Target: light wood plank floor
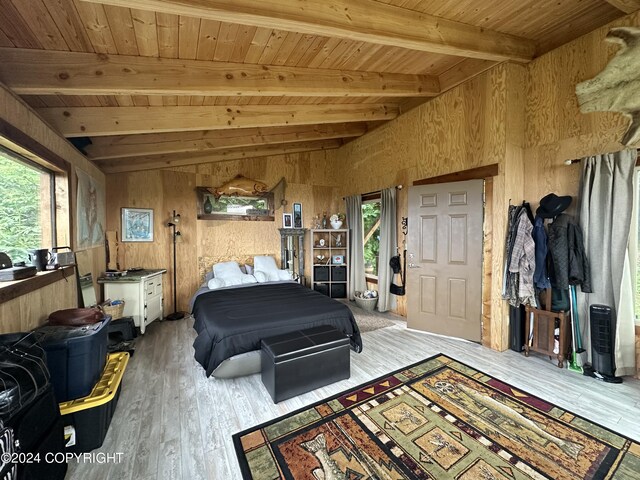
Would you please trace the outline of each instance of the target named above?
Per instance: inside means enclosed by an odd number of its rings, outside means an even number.
[[[232,380],[208,379],[193,358],[192,344],[195,334],[192,328],[193,321],[189,319],[175,322],[153,322],[139,342],[125,374],[119,403],[101,452],[123,452],[123,462],[116,464],[70,464],[68,479],[177,479],[196,480],[200,479],[233,480],[241,478],[231,438],[233,433],[272,419],[379,376],[437,353],[444,353],[527,391],[630,437],[640,442],[640,381],[627,378],[622,385],[607,384],[560,369],[543,356],[527,358],[513,351],[498,353],[475,344],[409,330],[402,321],[394,326],[363,334],[364,350],[361,354],[352,353],[352,375],[349,379],[275,405],[271,400],[258,375]]]

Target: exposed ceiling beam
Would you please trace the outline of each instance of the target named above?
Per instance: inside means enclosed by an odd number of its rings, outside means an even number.
[[[163,155],[147,157],[133,157],[129,161],[111,160],[96,162],[97,166],[106,173],[116,173],[193,165],[242,159],[247,159],[268,156],[339,148],[342,144],[342,140],[337,139],[310,142],[306,142],[278,145],[267,145],[249,148],[239,148],[194,154],[168,155]]]
[[[67,137],[119,135],[165,132],[277,126],[390,120],[398,115],[398,107],[394,105],[376,104],[323,104],[321,105],[253,105],[226,107],[222,106],[186,106],[150,107],[66,107],[42,108],[37,110],[39,114],[63,135]]]
[[[52,94],[73,95],[189,95],[212,96],[253,96],[378,97],[437,96],[440,92],[438,80],[436,76],[362,72],[220,62],[102,54],[9,48],[0,48],[0,79],[17,94],[48,95]]]
[[[532,59],[535,52],[534,42],[529,40],[370,0],[268,0],[257,2],[253,0],[84,0],[91,2],[213,20],[331,37],[335,37],[443,54],[495,60],[512,60],[526,62]]]
[[[604,0],[608,3],[624,13],[629,14],[640,10],[640,0]]]
[[[498,63],[492,61],[477,59],[466,59],[442,73],[439,77],[439,80],[443,86],[443,92],[452,88],[494,67]]]
[[[190,152],[199,152],[242,147],[254,147],[260,145],[291,143],[296,142],[355,137],[363,135],[368,129],[366,123],[347,123],[343,124],[312,125],[263,128],[217,130],[202,132],[173,132],[156,134],[131,135],[94,138],[93,144],[84,148],[91,160],[100,160],[124,158],[129,160],[131,157]]]
[[[439,82],[443,93],[488,70],[498,64],[498,62],[473,58],[469,58],[463,60],[451,68],[439,75]],[[404,113],[429,101],[431,99],[418,97],[416,98],[409,98],[400,104],[400,112]]]

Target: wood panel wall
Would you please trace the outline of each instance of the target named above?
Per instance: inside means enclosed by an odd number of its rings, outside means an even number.
[[[574,199],[578,197],[581,171],[580,163],[569,166],[563,164],[564,160],[620,150],[624,148],[619,142],[627,127],[628,121],[623,115],[615,113],[580,113],[575,92],[575,85],[598,74],[615,54],[619,46],[606,43],[604,39],[610,28],[617,26],[640,26],[640,11],[611,23],[552,51],[537,59],[528,66],[525,165],[525,195],[535,208],[543,196],[553,191],[559,195],[572,195]],[[636,327],[636,345],[640,347],[640,328]],[[568,213],[574,213],[578,204],[575,199]],[[636,366],[640,375],[640,360]]]
[[[29,331],[45,322],[51,312],[62,309],[77,307],[77,293],[75,273],[70,277],[63,279],[32,292],[0,304],[0,334],[22,331]]]
[[[514,186],[508,187],[503,180],[508,136],[512,163],[517,163],[519,152],[514,152],[516,146],[522,147],[521,135],[513,134],[525,120],[520,118],[508,128],[507,115],[524,115],[523,94],[517,95],[518,89],[522,90],[512,78],[524,78],[524,67],[504,64],[476,77],[433,100],[407,113],[337,150],[332,152],[334,168],[342,171],[342,194],[349,195],[371,191],[399,184],[407,187],[398,193],[398,217],[407,216],[407,191],[413,181],[497,163],[500,163],[500,173],[492,185],[492,205],[496,213],[491,220],[491,246],[494,271],[502,262],[505,223],[500,212],[505,212],[509,193],[517,194],[518,189]],[[506,336],[503,321],[504,305],[492,294],[491,317],[486,316],[483,327],[491,334],[482,341],[496,349],[505,349]],[[501,278],[486,272],[493,291],[500,291]],[[397,312],[405,316],[408,295],[399,299]],[[508,100],[521,102],[517,105],[508,105],[507,92],[512,96]]]
[[[121,268],[140,266],[148,268],[167,268],[168,274],[164,277],[165,311],[173,311],[171,231],[165,226],[174,209],[182,216],[179,227],[183,241],[177,245],[177,276],[178,310],[187,310],[190,299],[202,282],[201,264],[208,266],[217,261],[236,260],[241,262],[256,255],[272,255],[280,261],[280,236],[277,229],[282,226],[282,212],[291,212],[293,202],[302,203],[304,228],[309,228],[314,213],[335,212],[338,206],[337,197],[340,170],[332,170],[326,163],[326,151],[313,152],[220,162],[152,171],[124,173],[107,175],[108,202],[107,206],[108,230],[117,230],[121,239],[120,211],[124,207],[152,208],[154,212],[154,243],[120,243]],[[285,198],[288,203],[285,207],[276,204],[275,222],[197,220],[197,198],[195,190],[197,186],[217,187],[239,174],[264,182],[272,189],[284,176],[286,183]],[[311,253],[309,241],[307,237],[306,274],[310,278]]]
[[[8,90],[4,85],[0,84],[0,118],[69,163],[73,173],[76,166],[91,175],[99,183],[104,185],[105,175],[82,155],[65,139],[52,129],[24,102]],[[35,326],[43,321],[51,312],[59,309],[77,307],[76,289],[75,279],[69,279],[68,283],[63,281],[38,290],[6,303],[0,306],[0,334]],[[83,251],[81,256],[92,272],[95,279],[105,268],[105,250],[103,246]],[[58,227],[72,232],[71,241],[72,247],[75,247],[75,195],[76,189],[75,172],[71,176],[70,206],[67,225],[62,225]]]

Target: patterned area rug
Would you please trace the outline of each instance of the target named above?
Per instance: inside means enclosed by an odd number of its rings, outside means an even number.
[[[244,478],[257,480],[288,479],[330,480],[393,479],[450,479],[473,480],[548,479],[566,480],[585,479],[640,479],[640,444],[582,418],[443,355],[437,355],[428,359],[268,423],[234,435],[234,444]]]

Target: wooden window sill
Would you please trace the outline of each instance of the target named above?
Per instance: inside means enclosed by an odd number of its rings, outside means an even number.
[[[41,272],[37,273],[35,276],[20,280],[5,282],[0,282],[0,304],[4,303],[54,283],[65,278],[72,277],[72,280],[75,281],[74,270],[75,266],[66,266],[56,270]]]
[[[372,277],[366,276],[365,278],[367,283],[378,284],[378,278],[376,277]]]

